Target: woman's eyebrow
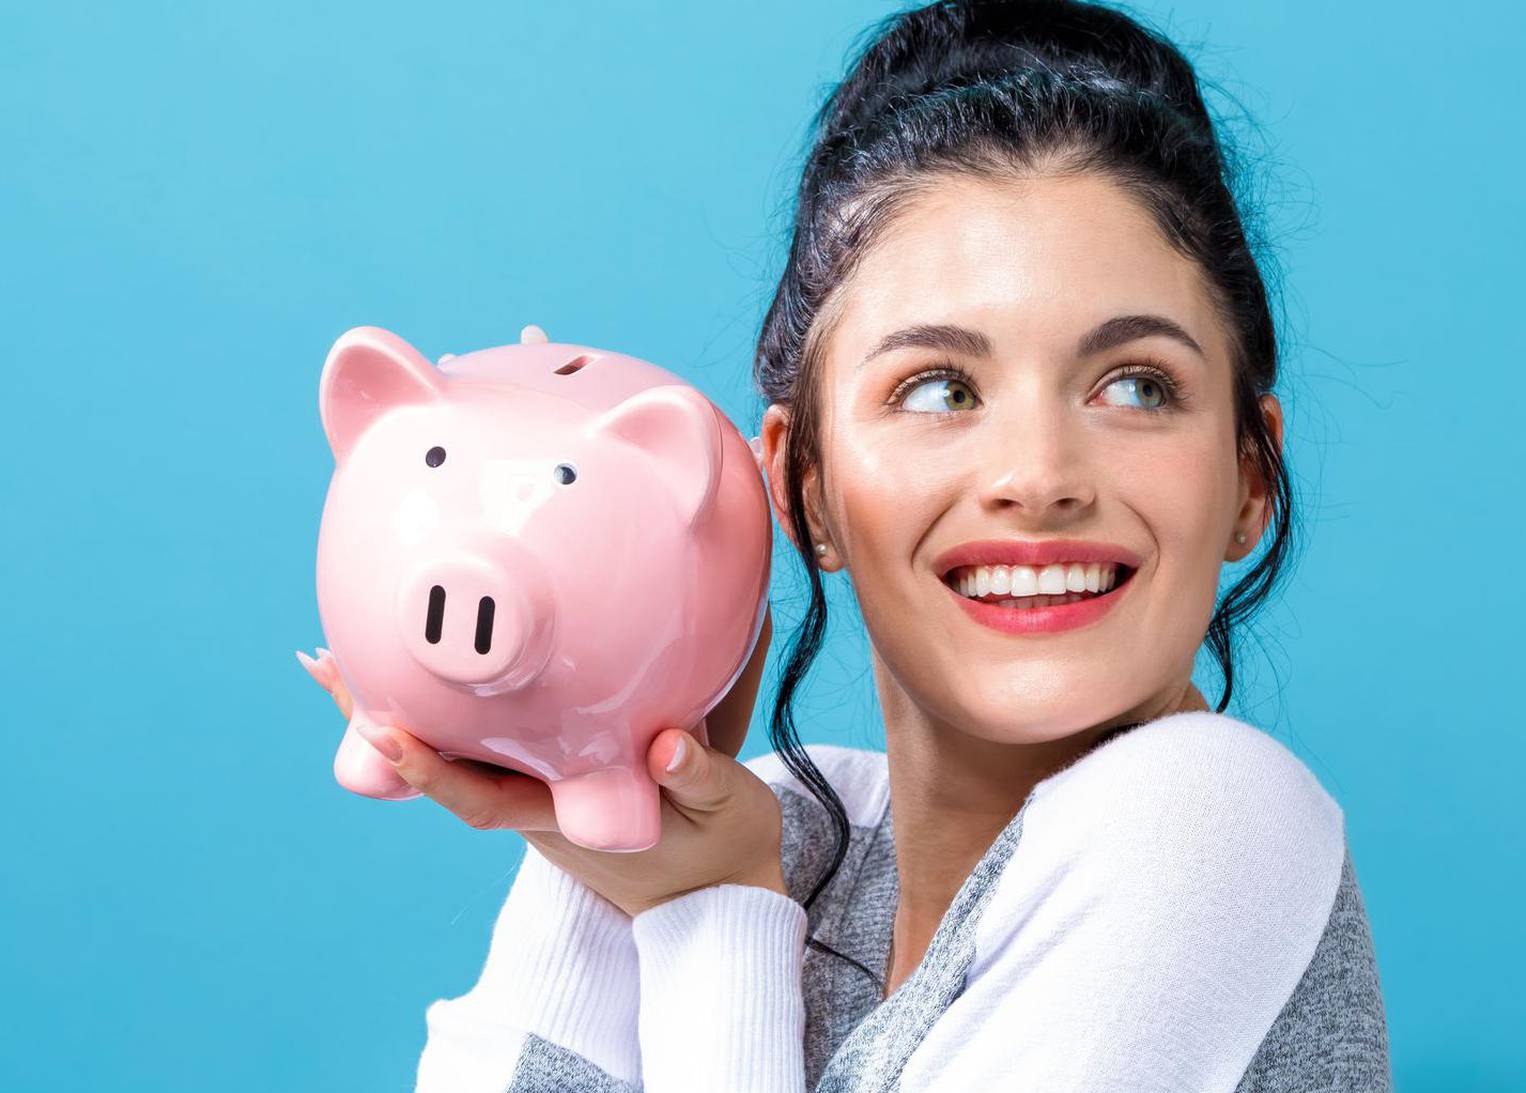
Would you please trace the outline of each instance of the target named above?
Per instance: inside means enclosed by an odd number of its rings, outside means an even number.
[[[1133,314],[1113,317],[1099,325],[1082,339],[1077,350],[1077,356],[1086,357],[1139,338],[1155,335],[1165,336],[1177,341],[1206,358],[1206,354],[1198,343],[1181,325],[1170,319],[1156,314]]]
[[[955,325],[939,324],[920,324],[893,332],[880,340],[858,365],[856,370],[862,368],[876,357],[903,348],[916,347],[938,349],[973,356],[988,356],[991,352],[991,342],[982,333]]]
[[[991,355],[990,339],[978,331],[951,324],[919,324],[898,330],[883,337],[856,367],[861,369],[876,357],[899,349],[912,347],[938,349],[978,357]],[[1205,353],[1199,344],[1181,325],[1170,319],[1156,314],[1132,314],[1113,317],[1100,324],[1080,340],[1077,356],[1086,357],[1139,338],[1155,335],[1164,336],[1177,341],[1204,357]]]

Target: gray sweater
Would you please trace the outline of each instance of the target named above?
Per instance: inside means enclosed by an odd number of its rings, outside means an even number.
[[[1108,742],[1035,788],[960,887],[918,967],[887,1000],[881,996],[899,887],[884,753],[819,744],[808,749],[848,808],[852,838],[840,869],[806,914],[800,905],[830,861],[836,838],[825,808],[770,754],[746,764],[775,789],[784,817],[783,866],[792,898],[733,884],[693,893],[630,920],[531,851],[506,903],[482,977],[469,994],[432,1005],[419,1090],[596,1090],[620,1093],[732,1089],[828,1093],[965,1088],[1272,1091],[1391,1090],[1386,1024],[1374,950],[1340,810],[1299,760],[1269,736],[1222,714],[1194,713],[1155,721]]]

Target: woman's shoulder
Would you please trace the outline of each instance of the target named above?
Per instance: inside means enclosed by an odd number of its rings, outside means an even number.
[[[1343,812],[1307,766],[1286,745],[1251,724],[1220,714],[1196,711],[1161,718],[1106,741],[1039,785],[1004,836],[1015,844],[978,923],[969,980],[972,997],[1000,1007],[1019,986],[1056,1022],[1054,1036],[1084,1042],[1098,1035],[1095,998],[1149,999],[1118,1013],[1124,1023],[1107,1031],[1109,1050],[1148,1049],[1187,1034],[1216,1045],[1205,1064],[1222,1080],[1243,1074],[1254,1057],[1256,1074],[1241,1091],[1312,1086],[1265,1082],[1289,1073],[1282,1048],[1318,1043],[1326,1055],[1362,1047],[1363,1058],[1382,1060],[1381,1008],[1364,915],[1347,846]],[[1341,1015],[1346,1002],[1357,1004],[1357,1013]]]
[[[1344,813],[1307,766],[1285,745],[1254,726],[1223,714],[1196,711],[1166,716],[1111,739],[1038,785],[1022,812],[1019,850],[1013,857],[990,916],[988,942],[999,948],[1024,919],[1029,901],[1048,895],[1092,908],[1097,917],[1140,932],[1140,943],[1181,946],[1181,954],[1221,952],[1224,968],[1238,967],[1237,946],[1276,948],[1289,991],[1307,963],[1328,920],[1341,880],[1347,851]]]
[[[781,864],[791,896],[804,905],[808,895],[826,872],[839,836],[825,806],[788,768],[779,752],[771,752],[745,761],[744,765],[770,786],[781,804]],[[885,752],[828,744],[806,744],[804,752],[842,802],[849,825],[848,851],[873,844],[880,824],[888,816],[888,782]],[[842,886],[829,887],[814,913],[820,916],[824,908],[847,891]],[[870,867],[882,873],[895,867],[892,859],[874,861]]]
[[[1297,851],[1320,858],[1333,885],[1345,845],[1344,811],[1304,761],[1274,736],[1238,718],[1209,711],[1190,711],[1159,718],[1113,738],[1035,786],[1034,797],[1045,804],[1039,811],[1062,812],[1087,824],[1083,833],[1089,838],[1171,846],[1186,842],[1219,845],[1226,856],[1276,856]]]

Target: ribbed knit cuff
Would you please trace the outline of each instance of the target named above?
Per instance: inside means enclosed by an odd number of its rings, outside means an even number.
[[[508,1010],[506,1018],[513,1024],[582,1055],[619,1079],[635,1082],[641,1072],[637,1038],[639,966],[628,915],[548,860],[533,845],[529,845],[496,927],[492,946],[502,947],[501,964],[496,970]]]
[[[804,1093],[804,1007],[801,979],[807,923],[804,907],[785,895],[759,886],[725,884],[697,890],[635,915],[631,926],[640,966],[639,1034],[644,1088],[649,1093],[692,1091],[739,1093]]]

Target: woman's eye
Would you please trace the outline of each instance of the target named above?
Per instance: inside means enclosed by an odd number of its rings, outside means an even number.
[[[941,413],[946,411],[967,409],[974,404],[973,392],[963,380],[948,376],[935,376],[916,383],[901,403],[902,407],[917,412]],[[917,402],[923,389],[932,390],[934,394]]]
[[[1149,410],[1162,410],[1168,408],[1174,401],[1174,393],[1166,382],[1153,374],[1144,373],[1120,376],[1111,381],[1104,390],[1106,391],[1118,388],[1125,392],[1124,398],[1138,400],[1133,402],[1112,403],[1116,405],[1132,405]]]

